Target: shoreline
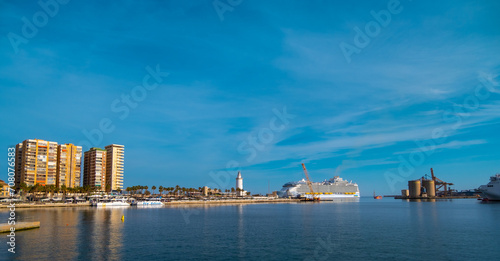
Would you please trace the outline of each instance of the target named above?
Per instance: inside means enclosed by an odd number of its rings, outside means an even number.
[[[280,203],[293,203],[301,201],[297,199],[230,199],[228,200],[204,200],[174,201],[164,202],[164,206],[171,206],[194,205],[214,205],[235,204],[239,204],[243,203],[248,204],[257,204]],[[15,203],[15,208],[30,208],[34,209],[45,208],[55,208],[60,207],[64,208],[73,207],[91,207],[89,203],[70,204],[62,203],[46,203],[42,204],[24,203]],[[0,205],[0,209],[8,209],[11,205],[5,204]]]

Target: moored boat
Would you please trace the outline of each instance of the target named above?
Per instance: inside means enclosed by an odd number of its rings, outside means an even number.
[[[131,205],[126,198],[107,198],[103,199],[92,199],[90,202],[91,206],[101,207],[105,207],[124,206],[129,206]]]
[[[159,206],[163,205],[163,202],[156,200],[149,200],[145,201],[138,201],[137,204],[139,206]]]

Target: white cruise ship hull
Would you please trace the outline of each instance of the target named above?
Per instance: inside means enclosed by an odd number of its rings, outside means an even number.
[[[496,174],[495,176],[490,177],[490,182],[486,185],[484,185],[480,186],[478,190],[483,194],[484,198],[486,198],[489,200],[500,200],[500,174]]]
[[[315,198],[319,198],[321,202],[322,201],[332,201],[337,199],[348,198],[358,198],[360,197],[359,192],[358,193],[352,194],[324,194],[314,195]],[[312,199],[312,198],[310,194],[306,194],[305,197],[309,198],[307,199]]]

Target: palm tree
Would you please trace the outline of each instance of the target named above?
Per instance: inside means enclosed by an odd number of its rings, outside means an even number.
[[[181,186],[177,185],[175,187],[174,193],[178,195],[176,196],[179,196],[179,193],[180,187]]]
[[[34,195],[34,199],[36,202],[37,198],[38,194],[37,196],[40,187],[39,183],[36,183],[33,187],[32,185],[32,190]]]
[[[26,193],[27,195],[28,191],[28,185],[27,187],[26,183],[22,182],[24,183],[21,183],[19,187],[19,191],[22,192],[23,196],[24,199],[24,194]]]
[[[63,203],[66,199],[66,195],[67,189],[66,185],[63,184],[61,187],[61,190],[63,194]]]
[[[159,186],[159,188],[160,198],[162,195],[162,191],[163,193],[164,187],[163,186]]]
[[[52,192],[56,189],[53,189],[56,187],[53,185],[47,185],[43,187],[45,188],[44,189],[47,196],[48,193],[48,195],[52,200],[53,194]]]
[[[42,193],[43,197],[47,197],[47,187],[44,185],[42,185],[37,189],[43,193],[43,195]]]
[[[152,188],[151,188],[153,192],[153,196],[155,194],[156,186],[152,186]]]

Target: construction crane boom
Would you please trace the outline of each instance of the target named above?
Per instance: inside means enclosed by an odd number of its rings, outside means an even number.
[[[451,194],[451,190],[449,186],[454,185],[453,183],[445,182],[434,175],[433,168],[430,169],[431,173],[432,180],[434,180],[435,191],[437,192],[442,188],[444,188],[443,193],[445,196],[449,194]]]
[[[310,190],[312,198],[312,199],[316,198],[314,196],[313,186],[312,188],[312,182],[311,182],[306,168],[304,163],[302,163],[302,166],[305,173],[306,178],[306,182]]]

